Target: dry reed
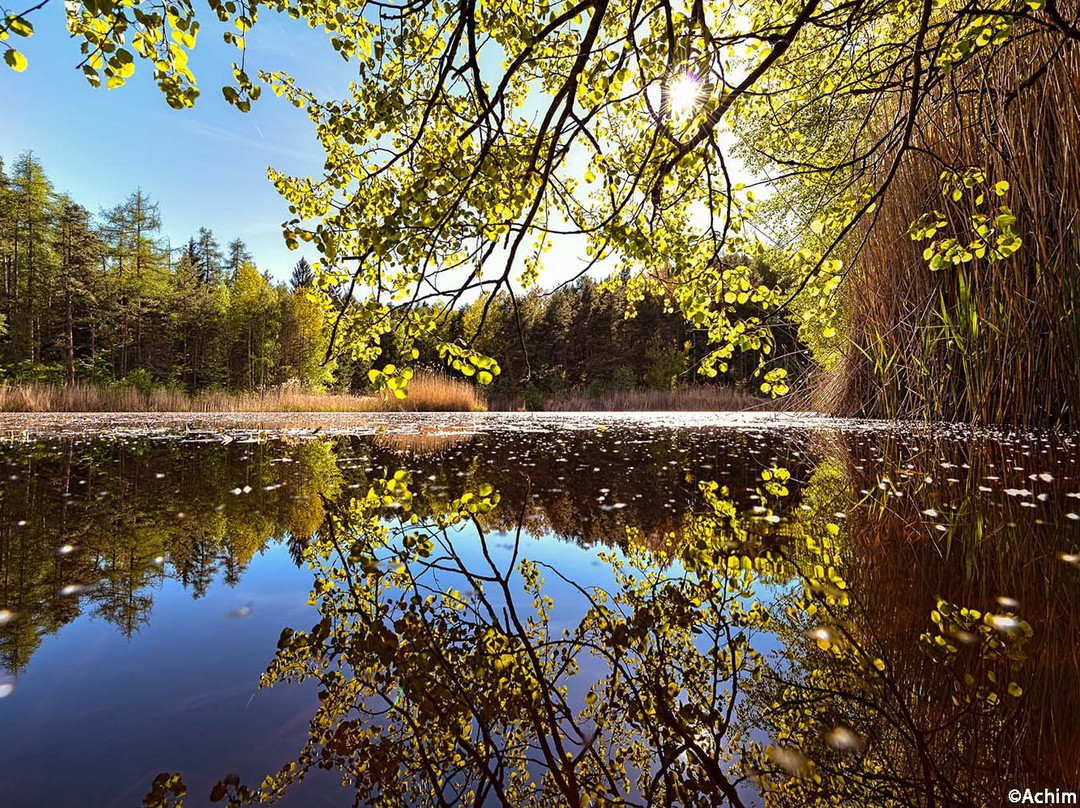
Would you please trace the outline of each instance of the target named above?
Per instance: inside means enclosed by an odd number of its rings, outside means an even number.
[[[736,411],[771,408],[771,402],[754,396],[742,388],[711,386],[694,386],[672,391],[644,390],[615,391],[593,396],[583,393],[568,393],[543,399],[543,410],[549,411]]]
[[[933,152],[957,169],[970,166],[986,167],[987,185],[1005,179],[1011,186],[1003,200],[1015,213],[1023,245],[1018,253],[998,263],[979,259],[933,273],[922,254],[926,244],[913,242],[906,232],[910,223],[931,210],[942,210],[959,239],[971,238],[972,193],[955,202],[941,196],[941,163],[923,153],[911,153],[892,186],[855,265],[846,297],[848,330],[853,342],[838,372],[821,390],[827,408],[844,415],[1075,427],[1080,420],[1080,278],[1076,264],[1080,256],[1080,163],[1074,151],[1080,142],[1080,48],[1066,46],[1052,55],[1059,42],[1044,34],[1034,33],[993,56],[971,61],[956,82],[972,92],[947,96],[930,106],[920,123],[917,145]],[[1044,61],[1049,65],[1041,76],[1033,71]]]
[[[103,387],[82,383],[66,387],[40,384],[0,384],[0,411],[7,412],[347,412],[418,411],[474,411],[484,409],[483,401],[469,383],[427,371],[419,371],[409,385],[409,396],[402,401],[386,395],[353,395],[315,392],[294,386],[286,386],[265,391],[240,393],[210,392],[189,395],[182,392],[160,389],[146,392],[130,387]]]

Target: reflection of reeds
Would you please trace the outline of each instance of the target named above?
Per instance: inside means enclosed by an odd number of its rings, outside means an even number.
[[[870,490],[875,498],[848,510],[847,533],[850,559],[879,559],[876,563],[854,563],[844,570],[877,638],[895,652],[890,662],[896,679],[908,683],[904,692],[946,694],[955,683],[918,650],[918,636],[930,628],[929,615],[939,598],[984,612],[1003,612],[997,598],[1004,596],[1020,601],[1019,613],[1035,631],[1023,668],[1015,675],[1024,688],[1023,700],[1009,706],[1006,729],[981,728],[988,740],[996,731],[999,748],[981,751],[1015,768],[1034,771],[1032,785],[1063,786],[1080,780],[1080,735],[1075,717],[1080,709],[1080,662],[1076,648],[1080,619],[1075,593],[1079,574],[1074,566],[1060,561],[1057,553],[1078,547],[1080,537],[1062,533],[1070,486],[1057,478],[1038,489],[1049,496],[1036,510],[1021,504],[1032,500],[979,489],[987,477],[999,477],[1016,463],[1017,447],[994,441],[913,444],[885,436],[872,444],[884,463],[867,462],[867,447],[833,445],[845,465],[850,491]],[[923,471],[906,480],[898,474],[907,464],[943,477],[942,460],[953,463],[962,482],[925,484]],[[912,709],[931,721],[938,702],[921,696]],[[904,496],[887,496],[878,487],[880,475],[896,481]],[[1056,468],[1057,452],[1050,448],[1038,460],[1042,469]],[[1010,484],[997,480],[994,486],[1002,490]],[[925,515],[927,508],[940,513],[936,518]]]
[[[1024,40],[958,70],[953,83],[968,84],[970,91],[935,103],[920,122],[917,145],[935,152],[947,166],[924,153],[910,155],[892,185],[851,274],[846,313],[851,343],[840,371],[842,382],[831,391],[832,407],[843,414],[1027,424],[1076,422],[1080,399],[1080,318],[1076,309],[1080,301],[1080,250],[1075,221],[1080,209],[1080,163],[1071,152],[1080,136],[1080,50],[1060,48],[1040,33],[1030,33]],[[929,242],[915,242],[906,234],[910,223],[933,209],[943,212],[950,226],[936,238],[955,235],[963,244],[974,238],[971,214],[993,212],[1002,203],[1013,208],[1024,246],[1012,257],[995,262],[979,259],[932,273],[922,252]],[[954,201],[942,195],[941,172],[949,166],[960,171],[972,165],[986,168],[985,200],[980,206],[973,191]],[[1011,185],[1000,201],[989,187],[1002,179]]]
[[[145,391],[131,387],[104,387],[83,383],[67,386],[40,384],[0,384],[0,411],[7,412],[345,412],[396,411],[473,411],[485,409],[481,400],[471,384],[436,373],[421,371],[410,381],[408,398],[401,400],[385,396],[320,393],[293,386],[285,386],[265,391],[240,393],[206,392],[190,395],[180,391],[161,389]]]
[[[449,449],[468,442],[474,433],[442,430],[433,432],[422,429],[420,432],[412,433],[381,431],[372,437],[372,443],[377,447],[397,453],[406,453],[422,457],[436,457]]]

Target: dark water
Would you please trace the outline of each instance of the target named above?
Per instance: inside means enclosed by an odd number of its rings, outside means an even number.
[[[21,423],[0,446],[0,806],[125,806],[267,801],[294,806],[488,804],[871,805],[1000,805],[1010,788],[1071,791],[1080,785],[1080,451],[1074,437],[832,422],[806,418],[585,417],[409,417],[282,424],[54,421]]]

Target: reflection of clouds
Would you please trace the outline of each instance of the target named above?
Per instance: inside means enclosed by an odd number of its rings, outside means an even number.
[[[249,601],[238,609],[229,612],[225,615],[231,619],[242,619],[250,616],[252,612],[253,603]]]

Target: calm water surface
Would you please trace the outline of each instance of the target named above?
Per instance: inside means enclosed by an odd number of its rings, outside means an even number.
[[[1080,448],[1075,437],[832,421],[805,416],[297,416],[0,418],[0,665],[0,807],[244,804],[261,800],[292,806],[594,803],[712,805],[1000,805],[1010,788],[1080,789]]]

